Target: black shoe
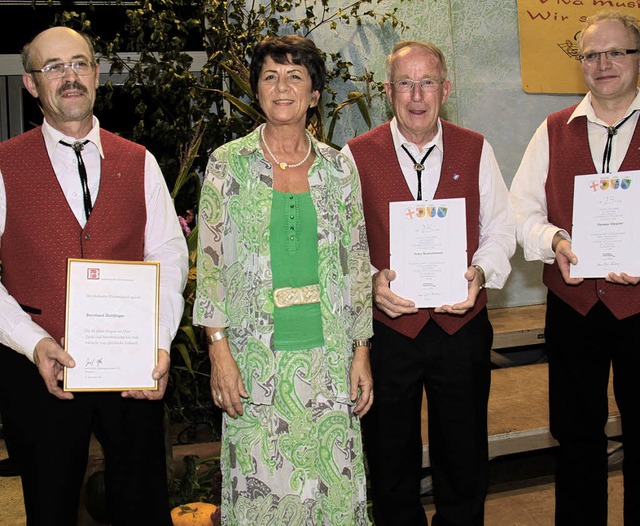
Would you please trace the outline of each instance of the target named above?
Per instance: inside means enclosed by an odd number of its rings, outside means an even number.
[[[0,477],[12,477],[19,476],[19,473],[16,464],[9,458],[5,458],[7,459],[0,460]]]

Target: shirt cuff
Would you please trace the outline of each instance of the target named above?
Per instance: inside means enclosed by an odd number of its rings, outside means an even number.
[[[35,348],[39,341],[45,338],[52,338],[44,329],[29,319],[19,323],[15,326],[12,335],[12,342],[9,346],[15,351],[25,355],[29,360],[34,361],[33,357]]]
[[[172,340],[173,340],[171,332],[168,328],[161,326],[159,327],[158,344],[158,348],[163,349],[170,353]]]
[[[555,253],[552,247],[553,240],[556,234],[560,235],[565,239],[570,242],[571,238],[569,234],[565,230],[556,228],[549,228],[544,232],[543,243],[543,254],[542,254],[544,263],[551,264],[555,261]]]

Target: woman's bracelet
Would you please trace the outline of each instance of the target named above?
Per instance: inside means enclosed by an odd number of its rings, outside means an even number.
[[[223,329],[216,331],[209,335],[208,334],[208,339],[210,344],[214,344],[215,342],[223,339],[228,338],[227,330],[223,328]]]

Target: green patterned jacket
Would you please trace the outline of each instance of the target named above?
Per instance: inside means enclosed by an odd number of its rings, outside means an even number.
[[[273,345],[273,297],[270,255],[269,223],[272,203],[273,171],[261,148],[258,129],[248,135],[221,146],[210,156],[200,198],[197,293],[193,316],[194,324],[212,327],[228,327],[230,348],[237,362],[252,403],[272,404],[276,374]],[[353,338],[369,338],[372,334],[371,271],[358,174],[351,161],[328,145],[312,140],[316,156],[309,172],[310,193],[317,212],[319,269],[322,321],[328,368],[318,374],[331,377],[328,398],[349,404],[349,374]]]

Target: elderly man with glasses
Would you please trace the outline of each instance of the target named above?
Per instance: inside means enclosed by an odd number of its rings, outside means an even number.
[[[490,352],[493,334],[486,310],[487,294],[485,288],[502,288],[511,270],[509,260],[515,249],[515,224],[508,200],[508,193],[490,145],[480,135],[439,118],[439,111],[452,91],[443,54],[434,44],[407,40],[396,45],[387,62],[386,92],[394,113],[394,119],[350,141],[343,151],[355,160],[361,179],[365,216],[373,270],[374,328],[371,357],[376,397],[371,412],[362,421],[371,478],[375,525],[413,526],[428,524],[419,498],[422,469],[421,408],[423,388],[428,400],[429,444],[436,510],[433,525],[482,526],[488,474],[487,407],[490,384]],[[427,200],[464,197],[466,212],[467,269],[465,273],[468,297],[459,303],[431,308],[417,308],[414,302],[392,292],[396,272],[390,268],[389,202]]]
[[[93,110],[99,78],[90,39],[68,28],[54,27],[39,34],[23,49],[24,85],[31,95],[39,100],[44,116],[43,125],[0,144],[0,224],[2,272],[0,291],[0,382],[4,392],[2,414],[7,448],[21,475],[28,525],[77,525],[78,501],[87,463],[89,443],[92,431],[102,445],[105,457],[106,498],[110,525],[170,526],[163,426],[163,396],[168,378],[170,345],[181,319],[188,261],[186,246],[168,190],[155,158],[144,148],[101,129]],[[157,365],[147,376],[157,382],[158,390],[125,390],[121,392],[65,392],[60,385],[64,367],[76,367],[74,357],[61,346],[65,328],[66,271],[68,258],[160,262],[160,293]],[[121,353],[123,349],[116,345],[111,352]],[[119,363],[123,370],[131,364]]]
[[[517,237],[527,259],[545,262],[543,281],[547,287],[546,348],[549,360],[550,431],[560,444],[556,475],[556,526],[607,526],[608,473],[606,424],[608,416],[607,390],[611,365],[614,372],[614,389],[622,421],[624,452],[624,525],[640,525],[640,385],[637,374],[640,369],[640,290],[637,285],[640,279],[622,272],[586,279],[571,277],[569,268],[585,255],[572,251],[574,179],[576,175],[619,174],[640,169],[640,129],[638,125],[640,98],[637,87],[640,61],[640,28],[636,18],[614,11],[605,11],[588,18],[578,40],[582,73],[589,91],[579,104],[550,115],[537,130],[525,153],[511,188],[511,197],[517,219]]]

